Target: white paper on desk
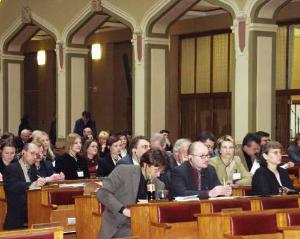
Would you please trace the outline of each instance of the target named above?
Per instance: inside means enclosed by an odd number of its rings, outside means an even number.
[[[73,183],[69,184],[59,184],[60,189],[61,188],[70,187],[82,187],[86,186],[86,183]]]
[[[198,201],[199,199],[198,195],[192,195],[190,196],[179,196],[174,198],[174,201]]]
[[[242,198],[239,196],[223,196],[219,197],[215,197],[207,198],[210,200],[224,200],[229,199]]]

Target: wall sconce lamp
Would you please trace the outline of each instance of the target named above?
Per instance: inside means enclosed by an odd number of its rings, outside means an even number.
[[[93,60],[97,60],[101,59],[102,55],[102,52],[101,45],[98,43],[94,44],[92,44],[91,51],[91,55]]]
[[[39,50],[37,53],[37,61],[38,65],[45,65],[46,61],[46,54],[45,50]]]

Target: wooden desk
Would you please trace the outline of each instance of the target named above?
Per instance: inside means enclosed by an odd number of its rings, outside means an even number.
[[[7,210],[7,206],[5,194],[3,184],[3,182],[0,182],[0,231],[4,230],[3,229],[3,226]]]
[[[142,239],[152,239],[151,223],[155,222],[153,218],[151,219],[151,215],[153,217],[153,213],[150,211],[155,211],[158,205],[167,204],[174,204],[187,203],[185,202],[158,202],[152,203],[138,204],[130,205],[131,213],[131,228],[133,236],[138,236]],[[251,206],[251,211],[256,212],[261,211],[260,205],[260,201],[263,197],[245,197],[247,198],[227,199],[214,199],[218,201],[223,200],[250,200]],[[211,211],[211,203],[215,200],[206,200],[192,201],[189,203],[198,203],[201,208],[201,214],[206,214],[206,217],[214,215]],[[215,230],[215,225],[222,222],[215,216],[212,224],[206,224],[206,229],[210,230],[210,234],[212,234],[211,232]],[[280,226],[286,225],[286,221],[283,215],[280,219],[276,219],[281,221]],[[300,200],[300,196],[284,196],[287,197],[298,197],[298,201]],[[204,237],[199,236],[200,239]],[[203,238],[209,238],[208,236]],[[277,196],[273,198],[278,198]]]
[[[96,216],[99,210],[99,204],[94,193],[93,195],[88,195],[76,196],[75,199],[75,204],[76,226],[76,235],[77,239],[96,238],[98,234],[101,222],[101,215],[97,216]]]
[[[48,196],[50,191],[62,191],[83,190],[83,186],[78,185],[73,187],[71,184],[77,183],[81,183],[92,182],[96,179],[89,179],[85,180],[69,180],[57,182],[53,182],[46,186],[40,189],[29,190],[27,194],[28,200],[28,222],[29,228],[32,224],[43,223],[60,222],[64,227],[64,232],[75,232],[75,225],[74,220],[76,220],[75,213],[75,204],[63,205],[53,205],[49,204],[49,200]],[[65,187],[59,187],[63,185]],[[71,223],[72,219],[74,221]]]

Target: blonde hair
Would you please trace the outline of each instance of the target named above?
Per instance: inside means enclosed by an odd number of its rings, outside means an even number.
[[[43,147],[43,137],[48,137],[49,140],[49,138],[48,134],[44,131],[41,131],[37,130],[33,138],[33,142],[37,142],[42,144]],[[55,155],[52,149],[51,150],[51,145],[50,145],[47,151],[47,154],[50,156],[51,160],[55,160]]]
[[[77,138],[81,139],[80,135],[76,133],[71,133],[66,137],[65,144],[65,152],[68,153],[71,147],[74,143]]]
[[[100,131],[100,132],[98,136],[99,139],[100,137],[103,138],[108,138],[109,137],[109,133],[106,131]]]
[[[217,143],[216,145],[218,150],[220,150],[222,143],[226,141],[227,142],[231,142],[235,148],[235,143],[233,138],[231,137],[233,136],[227,135],[223,135],[225,136],[220,136],[222,137],[218,138]]]

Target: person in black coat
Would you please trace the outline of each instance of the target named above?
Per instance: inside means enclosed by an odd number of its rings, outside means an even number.
[[[282,147],[280,143],[275,141],[271,141],[264,145],[261,150],[260,160],[261,168],[257,169],[253,177],[252,182],[252,195],[279,195],[282,191],[287,190],[295,191],[295,190],[286,170],[280,167],[281,159],[281,151]]]
[[[119,137],[115,136],[110,136],[108,139],[107,144],[109,148],[110,152],[110,153],[105,155],[104,157],[99,160],[98,166],[96,174],[97,177],[103,177],[108,176],[115,167],[117,163],[120,158],[121,148],[121,141]]]
[[[14,143],[10,140],[6,140],[1,143],[0,150],[1,155],[0,162],[0,181],[3,181],[3,174],[6,167],[10,164],[14,162],[16,162],[15,156],[16,152],[16,149]]]
[[[83,111],[82,114],[82,118],[76,120],[73,132],[78,134],[82,137],[83,136],[83,132],[84,128],[88,127],[92,130],[93,134],[93,137],[96,138],[97,131],[96,128],[96,123],[95,121],[91,119],[91,113],[87,111]]]
[[[7,201],[7,212],[4,224],[4,230],[22,229],[27,221],[27,190],[32,188],[39,187],[43,186],[46,182],[45,178],[38,178],[35,182],[31,181],[28,171],[31,165],[35,162],[38,151],[38,147],[31,143],[25,145],[22,151],[22,156],[19,161],[11,164],[6,167],[3,177],[4,181],[4,189]]]
[[[225,186],[221,185],[214,168],[208,164],[209,154],[208,148],[201,142],[195,142],[190,145],[188,152],[188,160],[179,166],[174,168],[171,173],[172,192],[174,196],[185,196],[196,195],[200,198],[216,197],[222,195],[228,196],[232,194],[232,190],[230,186]]]
[[[79,154],[81,150],[82,146],[81,139],[80,135],[79,135],[75,133],[72,133],[67,136],[65,145],[66,151],[66,153],[59,157],[56,161],[55,166],[55,170],[57,173],[61,173],[61,172],[65,175],[65,179],[68,180],[80,179],[85,178],[89,178],[90,176],[88,169],[88,165],[86,160]]]

